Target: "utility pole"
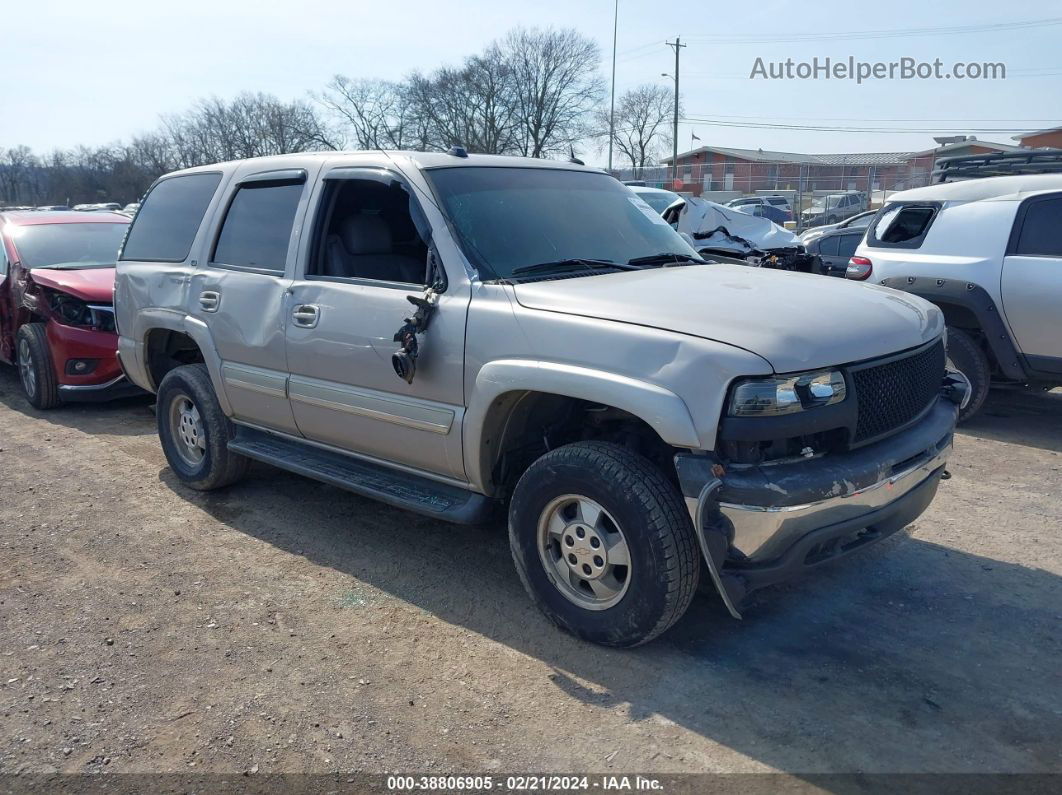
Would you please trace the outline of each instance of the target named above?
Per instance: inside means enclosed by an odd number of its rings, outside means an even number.
[[[614,28],[612,62],[610,119],[608,151],[608,169],[611,173],[613,164],[613,144],[615,125],[614,117],[615,107],[615,83],[616,61],[617,38],[618,24],[618,0],[615,0],[614,15]]]
[[[673,144],[673,161],[672,166],[673,176],[673,180],[677,180],[678,168],[677,158],[678,156],[678,135],[679,113],[679,86],[680,50],[685,47],[680,41],[680,37],[676,36],[675,42],[665,42],[666,45],[674,48],[675,54],[674,83],[675,83],[674,94]]]

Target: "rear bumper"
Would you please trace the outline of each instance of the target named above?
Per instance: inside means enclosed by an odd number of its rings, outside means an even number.
[[[676,465],[683,493],[712,577],[731,613],[740,618],[739,607],[746,593],[778,582],[887,537],[916,519],[932,501],[950,453],[957,408],[951,401],[940,398],[929,413],[915,425],[897,435],[857,450],[808,461],[726,470],[706,456],[691,454],[676,455]]]

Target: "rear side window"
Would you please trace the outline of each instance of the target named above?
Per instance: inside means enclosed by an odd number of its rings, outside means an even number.
[[[915,249],[920,247],[929,229],[939,210],[939,205],[933,204],[888,206],[874,219],[868,231],[868,244],[878,247]]]
[[[1017,220],[1011,253],[1020,256],[1062,257],[1062,196],[1028,200]]]
[[[838,248],[837,255],[843,257],[850,257],[854,255],[862,236],[857,234],[838,235]]]
[[[211,261],[220,265],[279,273],[283,273],[295,217],[304,186],[302,182],[271,183],[266,181],[240,185],[230,204]]]
[[[221,180],[220,173],[198,173],[163,179],[152,188],[146,197],[127,236],[121,255],[121,260],[180,262],[186,259],[207,208]]]
[[[838,252],[838,238],[835,236],[830,236],[819,239],[818,254],[826,256],[835,256]]]

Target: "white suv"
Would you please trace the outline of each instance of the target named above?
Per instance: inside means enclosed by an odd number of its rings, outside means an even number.
[[[971,388],[959,419],[967,419],[980,409],[990,384],[1047,388],[1062,385],[1062,199],[1062,173],[989,177],[935,185],[896,193],[876,216],[847,269],[848,279],[868,280],[921,296],[943,309],[949,330],[948,356],[953,366],[969,380]]]

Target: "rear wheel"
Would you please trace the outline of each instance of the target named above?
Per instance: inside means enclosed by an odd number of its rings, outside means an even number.
[[[60,404],[58,384],[52,361],[44,323],[30,323],[22,326],[17,333],[17,360],[21,384],[27,400],[37,409],[52,409]]]
[[[610,646],[628,647],[645,643],[668,629],[687,610],[696,588],[700,570],[697,544],[684,503],[675,486],[649,461],[620,446],[601,442],[580,442],[555,449],[535,461],[517,483],[510,509],[510,542],[517,570],[534,603],[558,626],[583,639]]]
[[[962,422],[968,420],[980,411],[988,394],[991,378],[988,358],[975,339],[969,333],[959,329],[949,328],[947,340],[947,367],[956,372],[966,381],[968,386],[967,395],[960,407],[958,421]]]
[[[243,477],[249,464],[249,459],[228,451],[228,443],[235,433],[234,426],[223,413],[216,397],[206,365],[193,364],[176,367],[164,377],[158,389],[156,413],[160,440],[170,467],[185,485],[197,490],[211,490],[230,485]]]

